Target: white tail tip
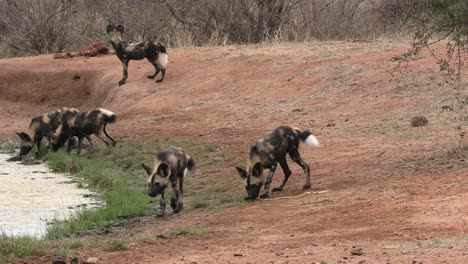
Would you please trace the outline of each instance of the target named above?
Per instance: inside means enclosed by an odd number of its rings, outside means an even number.
[[[192,175],[193,173],[194,172],[188,169],[189,168],[185,168],[184,173],[184,178],[187,177],[193,176]]]
[[[168,63],[168,57],[167,53],[160,53],[158,57],[158,63],[165,69]]]
[[[320,144],[318,140],[315,136],[311,134],[312,135],[309,135],[305,141],[305,143],[309,146],[313,148],[317,148],[320,147]]]

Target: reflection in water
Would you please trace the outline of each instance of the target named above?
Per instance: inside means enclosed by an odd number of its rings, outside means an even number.
[[[8,235],[26,235],[30,236],[41,237],[46,234],[47,222],[56,219],[65,219],[78,210],[88,209],[98,205],[93,193],[86,189],[78,189],[71,176],[60,174],[51,173],[47,167],[43,164],[33,165],[24,165],[17,162],[9,162],[5,161],[11,156],[0,153],[0,235],[2,232]]]

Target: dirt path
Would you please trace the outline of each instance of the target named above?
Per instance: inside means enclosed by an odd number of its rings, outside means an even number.
[[[325,193],[305,195],[297,198],[249,203],[215,212],[189,208],[180,215],[159,219],[147,216],[127,227],[135,232],[127,251],[107,252],[100,249],[86,248],[80,251],[81,256],[97,256],[100,263],[314,263],[468,263],[468,186],[466,152],[458,153],[455,144],[458,139],[453,112],[441,111],[441,106],[452,103],[453,90],[438,72],[430,57],[423,57],[407,66],[409,73],[393,77],[389,73],[394,65],[392,58],[405,50],[401,44],[383,42],[367,43],[329,42],[262,46],[231,46],[223,48],[179,49],[170,52],[170,62],[165,81],[159,85],[144,77],[152,71],[152,66],[146,62],[130,62],[127,84],[118,88],[117,83],[121,76],[121,66],[115,56],[85,59],[54,60],[49,56],[1,60],[0,87],[0,138],[14,140],[14,131],[24,130],[33,115],[63,106],[76,107],[83,110],[100,105],[115,111],[119,118],[118,124],[109,128],[113,136],[127,140],[152,141],[157,138],[183,139],[211,143],[238,156],[210,174],[196,177],[208,177],[220,182],[230,177],[238,177],[233,166],[244,163],[248,146],[279,125],[286,124],[314,130],[323,147],[315,152],[302,146],[303,157],[312,167],[313,191],[329,191]],[[291,163],[292,175],[283,193],[274,194],[274,197],[301,195],[304,176],[299,167]],[[208,230],[208,234],[157,238],[166,231],[177,227],[198,227]],[[426,115],[430,121],[429,127],[410,128],[409,121],[413,115]],[[277,185],[283,178],[279,171],[272,185]],[[49,263],[50,257],[31,261]],[[461,93],[468,95],[465,86]]]

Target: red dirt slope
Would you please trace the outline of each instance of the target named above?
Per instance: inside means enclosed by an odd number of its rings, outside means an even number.
[[[379,42],[371,43],[326,42],[261,46],[236,46],[169,50],[169,64],[165,81],[159,85],[146,78],[154,69],[147,61],[130,62],[128,83],[118,88],[122,68],[116,56],[54,60],[49,56],[0,60],[0,138],[16,140],[13,131],[26,129],[31,116],[63,106],[76,107],[82,110],[100,106],[116,111],[119,122],[108,129],[118,138],[144,141],[159,138],[171,138],[209,142],[238,155],[235,160],[205,176],[222,182],[228,177],[238,177],[233,166],[244,163],[246,152],[251,143],[283,124],[312,129],[322,144],[322,148],[315,151],[302,147],[303,158],[312,166],[313,191],[329,191],[321,194],[310,194],[297,198],[254,202],[216,212],[188,209],[179,215],[160,219],[146,217],[139,225],[139,231],[127,250],[119,252],[104,252],[98,249],[86,248],[80,251],[81,256],[96,256],[101,263],[318,263],[461,263],[468,262],[468,186],[466,152],[457,152],[456,143],[467,144],[459,139],[455,111],[442,111],[442,106],[453,104],[454,91],[428,55],[409,64],[405,74],[390,74],[395,64],[391,59],[405,50],[400,43]],[[275,193],[274,197],[301,195],[304,176],[299,167],[290,163],[293,173],[283,193]],[[171,228],[197,226],[209,229],[208,235],[151,239]],[[411,128],[411,117],[423,114],[430,121],[427,127]],[[283,178],[279,169],[273,183],[275,187]],[[50,256],[31,261],[50,263]],[[463,85],[462,96],[468,96],[467,89]]]

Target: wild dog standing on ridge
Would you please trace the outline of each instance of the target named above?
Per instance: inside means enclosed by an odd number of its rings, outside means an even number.
[[[274,130],[271,134],[253,144],[250,149],[247,162],[247,170],[238,166],[236,168],[239,174],[246,184],[247,195],[246,200],[253,200],[258,198],[262,186],[264,185],[264,193],[259,197],[264,198],[269,198],[269,189],[278,163],[280,164],[285,176],[280,186],[273,188],[272,192],[282,191],[290,176],[291,172],[286,161],[286,154],[289,153],[290,158],[300,166],[302,167],[306,176],[306,182],[302,189],[307,189],[311,188],[310,171],[310,167],[301,158],[299,152],[299,142],[301,141],[311,147],[319,147],[319,143],[316,137],[308,130],[302,130],[288,126],[280,126]],[[263,175],[263,171],[269,169],[269,174],[264,184]]]
[[[22,132],[15,132],[21,138],[21,144],[20,151],[18,156],[23,156],[29,153],[33,148],[36,144],[36,157],[39,157],[39,154],[42,138],[46,136],[49,142],[48,149],[50,146],[51,140],[54,136],[55,131],[60,125],[63,114],[67,111],[78,111],[72,108],[71,109],[63,107],[63,108],[47,113],[41,115],[33,118],[30,123],[28,133]],[[91,137],[87,137],[87,138],[92,145]]]
[[[167,51],[165,46],[158,42],[156,43],[152,41],[143,41],[136,43],[130,43],[130,44],[123,40],[122,36],[124,29],[124,25],[118,25],[115,27],[112,25],[108,25],[106,30],[110,37],[110,41],[115,51],[117,56],[122,63],[123,67],[123,78],[118,82],[119,86],[124,85],[128,76],[128,65],[130,60],[141,60],[145,58],[155,67],[155,73],[146,77],[154,79],[159,72],[161,72],[161,79],[155,81],[158,83],[163,81],[165,76],[166,68],[168,61]]]
[[[79,113],[76,111],[67,111],[63,114],[60,126],[57,129],[55,136],[52,141],[52,147],[55,152],[68,141],[67,152],[70,153],[74,136],[78,137],[78,143],[77,154],[79,155],[81,151],[81,147],[83,139],[93,134],[100,139],[107,145],[111,144],[115,147],[116,141],[107,133],[106,127],[108,123],[114,123],[116,120],[116,115],[111,111],[101,108],[100,108],[86,112]],[[110,140],[109,143],[106,139]],[[106,138],[103,137],[104,134]]]
[[[142,166],[148,174],[148,180],[149,196],[154,197],[160,194],[161,196],[158,216],[164,216],[165,208],[165,200],[164,193],[165,189],[170,183],[172,188],[171,205],[174,214],[178,213],[183,207],[183,185],[184,177],[193,173],[195,164],[194,160],[184,152],[183,148],[177,147],[170,147],[160,151],[156,154],[156,158],[152,169],[143,163]]]

